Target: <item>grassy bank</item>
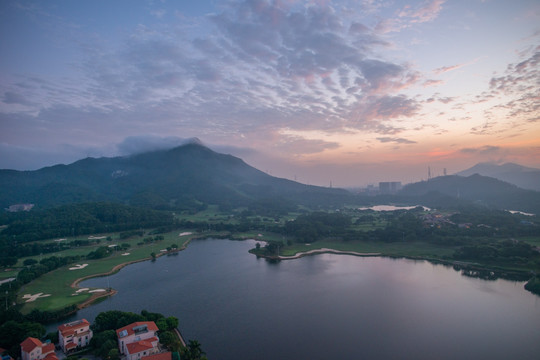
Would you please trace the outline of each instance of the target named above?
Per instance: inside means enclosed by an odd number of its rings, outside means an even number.
[[[79,305],[105,292],[88,292],[96,289],[77,292],[76,284],[82,279],[113,273],[117,271],[124,265],[140,261],[151,259],[151,252],[158,256],[165,253],[167,247],[174,243],[181,247],[185,245],[193,238],[200,235],[195,234],[179,236],[180,233],[190,231],[177,230],[163,235],[165,239],[155,243],[136,245],[141,242],[140,238],[121,240],[122,243],[135,244],[126,251],[117,251],[105,258],[96,260],[82,260],[77,264],[73,264],[57,269],[42,276],[22,287],[18,294],[17,302],[23,304],[21,311],[24,315],[35,309],[53,311],[75,304]],[[40,293],[51,296],[37,298],[35,301],[28,302],[23,298],[25,294],[32,295]],[[72,249],[47,255],[65,256],[76,253],[81,252],[81,249]],[[77,265],[83,265],[88,264],[81,269],[69,270]],[[107,290],[107,282],[104,278],[102,289]],[[92,252],[92,247],[84,249],[84,253]],[[113,245],[121,241],[113,241]]]

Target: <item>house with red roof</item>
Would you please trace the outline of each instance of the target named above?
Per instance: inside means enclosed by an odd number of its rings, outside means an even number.
[[[170,352],[164,352],[162,353],[156,354],[143,357],[141,360],[172,360],[172,353]]]
[[[38,339],[31,337],[29,337],[21,343],[21,354],[22,360],[59,360],[55,353],[55,348],[54,344],[50,343],[43,343]]]
[[[85,319],[79,320],[61,325],[58,327],[59,343],[61,347],[65,354],[72,352],[84,347],[88,346],[93,335],[93,333],[90,327],[90,323]]]
[[[118,338],[119,353],[126,356],[126,360],[139,360],[143,357],[156,354],[160,352],[159,346],[158,329],[157,325],[152,321],[145,322],[136,322],[116,330]]]

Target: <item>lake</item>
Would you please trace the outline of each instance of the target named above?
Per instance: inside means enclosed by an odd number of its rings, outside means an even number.
[[[540,352],[540,298],[523,289],[523,283],[503,280],[489,281],[463,276],[450,267],[412,260],[325,254],[274,263],[259,259],[247,252],[256,242],[207,239],[195,241],[177,255],[131,265],[109,278],[96,278],[81,282],[80,287],[107,287],[107,280],[119,293],[100,303],[80,311],[76,317],[92,321],[100,311],[115,310],[139,312],[144,309],[178,318],[184,338],[198,340],[210,359],[479,359],[537,359]]]

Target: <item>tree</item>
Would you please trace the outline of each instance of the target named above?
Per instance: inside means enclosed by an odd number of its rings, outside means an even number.
[[[116,341],[117,337],[115,330],[104,330],[106,331],[102,331],[96,332],[90,341],[91,346],[97,349],[101,348],[108,340],[115,341]]]
[[[113,348],[109,351],[107,356],[107,360],[118,360],[120,357],[119,351],[117,347]]]
[[[7,348],[10,354],[15,358],[19,356],[20,344],[23,341],[28,337],[42,338],[46,332],[45,328],[40,323],[26,322],[21,322],[10,320],[0,326],[0,338],[2,347]]]
[[[23,262],[24,265],[26,266],[30,266],[38,263],[38,261],[34,259],[30,258],[29,259],[25,259]]]
[[[189,340],[187,347],[183,348],[181,352],[181,357],[182,359],[193,360],[199,360],[206,359],[205,354],[206,354],[201,348],[201,344],[196,340]]]
[[[122,327],[138,321],[145,321],[145,318],[141,315],[130,312],[124,312],[116,310],[111,310],[99,314],[94,321],[93,327],[94,331],[98,332],[106,330],[115,330]]]
[[[16,257],[10,256],[6,256],[8,257],[0,257],[0,266],[7,267],[12,266],[16,264],[18,259]]]
[[[159,334],[160,342],[164,345],[171,351],[178,351],[180,348],[180,342],[178,338],[175,334],[170,331],[164,331]]]
[[[176,328],[178,328],[179,322],[177,318],[172,316],[166,318],[167,328],[168,330],[172,330]]]

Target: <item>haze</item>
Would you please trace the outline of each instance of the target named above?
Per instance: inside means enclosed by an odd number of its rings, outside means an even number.
[[[356,186],[379,181],[414,182],[426,177],[429,165],[433,175],[458,172],[480,162],[514,162],[540,168],[540,4],[537,0],[407,1],[156,1],[3,1],[0,9],[0,168],[27,170],[60,163],[69,163],[87,156],[115,156],[178,145],[195,136],[215,150],[239,156],[253,166],[274,175],[317,185]]]

